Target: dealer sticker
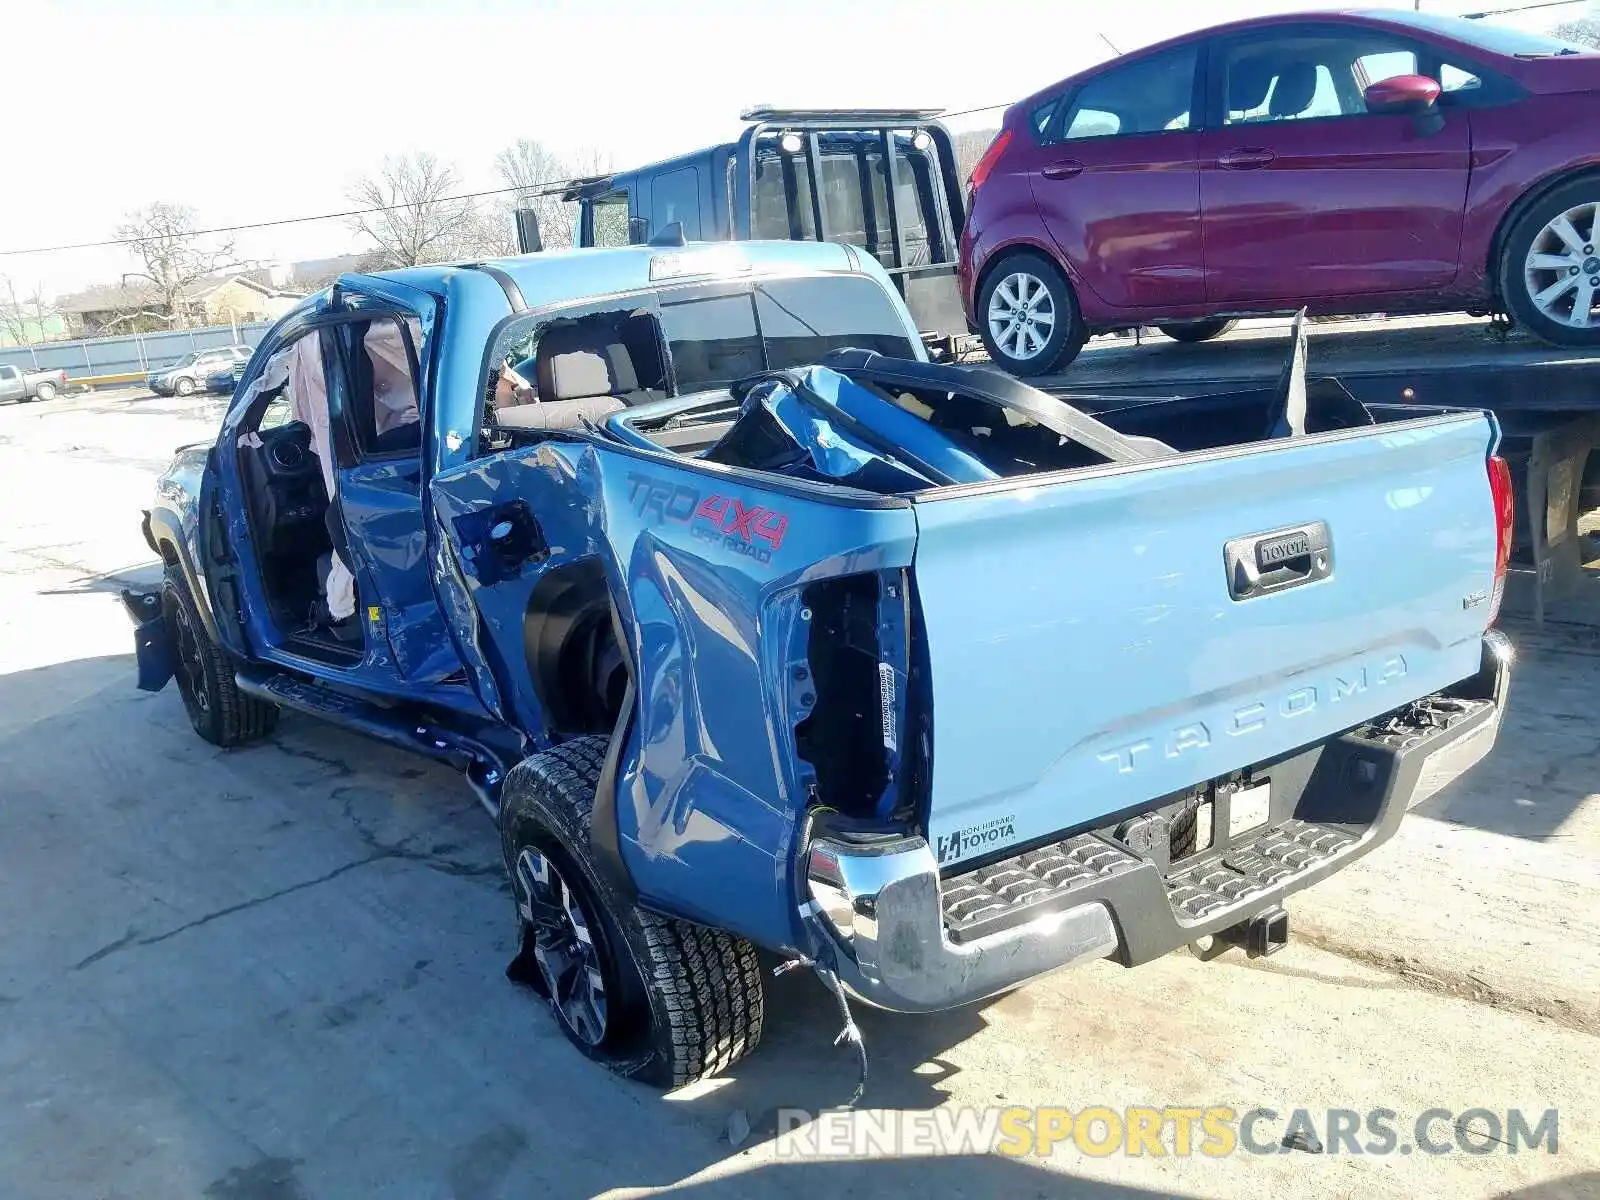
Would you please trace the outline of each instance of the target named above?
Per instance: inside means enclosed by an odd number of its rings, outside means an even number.
[[[999,849],[1016,838],[1015,815],[1009,815],[958,830],[950,834],[939,834],[936,843],[936,859],[942,865],[961,859],[978,852]]]

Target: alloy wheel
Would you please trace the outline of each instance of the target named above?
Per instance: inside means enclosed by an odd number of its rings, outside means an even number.
[[[991,294],[987,315],[988,328],[994,343],[1013,359],[1020,362],[1030,361],[1043,352],[1054,331],[1058,315],[1053,297],[1045,282],[1027,271],[1014,271],[1003,278]]]
[[[1581,329],[1594,328],[1600,321],[1594,307],[1600,296],[1600,246],[1596,239],[1600,232],[1600,204],[1590,202],[1574,207],[1554,218],[1534,237],[1525,261],[1525,282],[1531,302],[1546,318],[1563,325]]]
[[[177,653],[180,691],[194,715],[202,720],[209,713],[211,706],[202,652],[195,632],[181,605],[176,605],[174,615],[174,629]]]
[[[607,1033],[607,994],[602,966],[589,920],[580,901],[552,859],[534,847],[524,847],[516,859],[515,876],[518,909],[533,938],[533,955],[559,1018],[579,1041],[592,1048],[600,1045]]]

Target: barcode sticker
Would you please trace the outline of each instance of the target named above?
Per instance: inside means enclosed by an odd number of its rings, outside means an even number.
[[[879,662],[882,735],[884,746],[891,751],[897,751],[895,711],[896,686],[894,669],[890,664]]]

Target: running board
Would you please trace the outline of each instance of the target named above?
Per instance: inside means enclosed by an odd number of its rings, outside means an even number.
[[[240,691],[263,700],[311,715],[411,753],[426,757],[460,770],[490,815],[498,820],[500,786],[506,771],[498,756],[484,745],[455,731],[410,719],[404,709],[389,709],[354,696],[283,673],[261,676],[238,672],[235,680]]]

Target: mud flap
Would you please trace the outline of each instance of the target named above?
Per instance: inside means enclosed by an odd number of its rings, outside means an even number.
[[[138,689],[152,692],[160,691],[173,676],[171,644],[158,592],[137,593],[125,589],[119,594],[135,626],[135,643]]]

